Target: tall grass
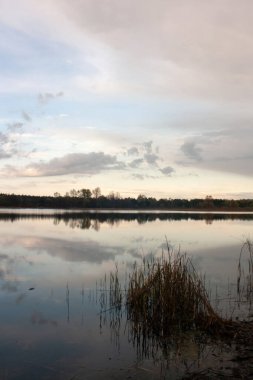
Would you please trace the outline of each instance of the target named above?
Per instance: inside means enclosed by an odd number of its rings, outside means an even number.
[[[109,289],[106,280],[101,285],[102,293],[100,297],[102,313],[109,310],[118,319],[124,307],[126,311],[127,320],[131,322],[131,328],[134,335],[138,336],[166,338],[172,335],[176,331],[200,330],[213,334],[219,334],[233,337],[243,325],[237,321],[223,316],[214,309],[206,289],[204,277],[198,274],[190,258],[185,254],[172,252],[167,243],[167,251],[159,258],[144,259],[140,265],[134,264],[124,288],[120,279],[118,267],[109,277]],[[237,284],[238,298],[237,302],[246,302],[251,305],[253,297],[253,246],[250,241],[246,241],[242,248],[239,259]],[[246,268],[243,257],[248,252],[248,260]],[[248,328],[245,323],[243,327]]]
[[[204,285],[204,280],[197,273],[191,261],[186,255],[179,252],[175,254],[168,249],[167,255],[163,255],[161,259],[153,259],[150,261],[143,260],[143,265],[134,267],[133,271],[130,275],[127,293],[127,307],[129,319],[137,323],[140,323],[157,335],[164,337],[170,335],[173,329],[178,328],[182,330],[193,328],[216,329],[220,327],[224,321],[215,311],[211,305],[207,292]]]
[[[241,249],[239,258],[238,267],[237,289],[237,293],[240,301],[244,297],[251,305],[253,300],[253,244],[248,238],[243,245]]]
[[[100,288],[104,292],[100,318],[106,312],[110,312],[110,326],[113,338],[118,348],[120,344],[120,332],[127,332],[129,341],[133,344],[137,354],[137,359],[152,358],[155,362],[165,366],[163,371],[166,375],[166,370],[174,360],[179,366],[184,365],[187,373],[191,373],[202,358],[211,353],[209,351],[213,344],[220,346],[217,352],[222,352],[223,342],[226,347],[234,347],[238,355],[242,355],[243,360],[248,358],[248,347],[252,348],[253,330],[253,322],[224,317],[215,310],[206,289],[204,277],[198,274],[190,258],[180,252],[174,253],[167,243],[167,250],[160,259],[152,257],[148,259],[144,258],[141,264],[135,264],[127,277],[126,284],[122,286],[120,272],[117,266],[115,271],[109,275],[109,287],[106,278]],[[237,289],[238,293],[238,302],[245,301],[252,303],[253,281],[253,244],[248,241],[243,246],[239,257]],[[181,357],[182,347],[194,347],[195,358]],[[126,324],[120,323],[124,311],[127,318]],[[246,356],[242,353],[246,346]]]

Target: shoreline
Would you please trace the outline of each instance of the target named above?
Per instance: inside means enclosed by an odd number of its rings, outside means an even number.
[[[112,207],[114,208],[98,208],[94,207],[92,208],[58,207],[22,207],[12,206],[4,207],[0,206],[0,212],[7,210],[38,210],[67,211],[95,213],[97,212],[120,213],[152,213],[150,214],[157,213],[185,213],[194,214],[192,213],[201,214],[236,214],[253,214],[253,208],[247,208],[244,209],[240,208],[206,208],[207,209],[199,208],[191,208],[193,209],[185,208],[178,208],[174,209],[170,208],[124,208],[120,207],[118,208]]]

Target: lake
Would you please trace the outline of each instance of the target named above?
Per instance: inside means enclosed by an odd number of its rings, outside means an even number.
[[[159,256],[166,251],[167,244],[175,251],[187,252],[198,272],[204,274],[211,293],[211,298],[219,293],[219,297],[226,300],[235,292],[238,274],[238,262],[241,248],[246,239],[251,239],[253,231],[253,214],[143,212],[113,212],[108,211],[94,212],[51,210],[15,210],[8,209],[0,211],[0,334],[1,338],[0,353],[0,379],[131,379],[158,379],[162,376],[172,379],[181,378],[185,368],[177,361],[179,356],[197,366],[201,366],[200,347],[191,337],[186,337],[178,355],[178,348],[172,344],[167,358],[159,350],[152,354],[152,347],[146,352],[140,352],[140,348],[132,338],[123,311],[120,318],[101,312],[101,294],[100,289],[106,276],[118,266],[123,281],[134,262],[140,263],[144,257]],[[215,301],[223,313],[232,313],[241,317],[251,318],[248,306],[238,308],[230,301],[224,303]],[[164,368],[165,360],[171,358],[171,366]]]

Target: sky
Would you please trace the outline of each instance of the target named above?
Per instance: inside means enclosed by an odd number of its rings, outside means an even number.
[[[190,198],[211,196],[226,198],[253,198],[253,51],[252,47],[253,29],[253,1],[247,0],[111,0],[0,0],[0,192],[21,194],[52,195],[56,192],[63,194],[72,189],[100,187],[104,196],[112,191],[119,192],[123,197],[141,194],[158,198]]]

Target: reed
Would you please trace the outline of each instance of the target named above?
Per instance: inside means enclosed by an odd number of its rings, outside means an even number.
[[[180,252],[173,252],[167,243],[167,251],[159,258],[144,259],[140,265],[134,264],[132,269],[124,286],[122,285],[117,264],[115,272],[110,273],[108,288],[106,276],[100,285],[101,291],[100,300],[102,313],[110,311],[114,318],[122,315],[122,309],[126,311],[127,319],[131,324],[132,333],[137,340],[141,337],[151,337],[166,338],[171,337],[174,333],[191,330],[198,330],[216,336],[232,338],[236,337],[244,339],[249,326],[253,326],[245,321],[234,320],[230,317],[225,317],[215,310],[207,292],[204,277],[198,274],[191,260],[187,255]],[[237,286],[239,303],[243,300],[252,306],[253,282],[253,244],[248,240],[243,246],[239,257]],[[245,277],[246,271],[242,264],[247,251],[248,255],[247,274]]]
[[[237,289],[238,302],[246,301],[251,308],[253,301],[253,244],[248,238],[242,246],[240,253],[238,265]]]
[[[159,259],[153,259],[149,261],[144,260],[141,266],[134,266],[133,272],[130,274],[128,291],[127,292],[127,304],[128,316],[130,320],[136,323],[140,323],[157,335],[165,337],[170,335],[175,328],[182,330],[196,328],[217,330],[225,323],[224,319],[217,314],[211,304],[204,283],[204,279],[198,275],[189,257],[179,252],[175,254],[168,248],[168,252]]]
[[[113,339],[120,347],[120,332],[128,333],[128,338],[136,350],[138,360],[151,357],[155,362],[161,361],[164,366],[166,376],[166,370],[174,360],[186,365],[186,373],[192,375],[189,379],[198,378],[198,372],[192,372],[200,357],[204,357],[209,348],[218,346],[222,349],[224,342],[226,347],[233,347],[239,361],[248,361],[248,351],[252,352],[253,322],[246,320],[241,320],[224,317],[215,310],[206,289],[205,278],[198,274],[190,258],[185,254],[172,252],[167,243],[167,251],[159,258],[143,259],[142,263],[138,265],[135,263],[123,287],[121,277],[117,264],[115,271],[110,274],[108,288],[106,276],[101,286],[101,291],[105,293],[101,307],[100,318],[105,318],[105,314],[109,313],[110,327],[113,333]],[[238,278],[237,282],[238,302],[246,302],[252,304],[253,280],[253,246],[250,241],[246,241],[241,250],[238,265]],[[182,356],[182,363],[180,354],[181,346],[196,344],[197,350],[197,359],[190,363]],[[120,323],[123,315],[128,318],[125,324]],[[200,372],[200,376],[204,376],[206,372]],[[215,378],[220,378],[218,374]]]

